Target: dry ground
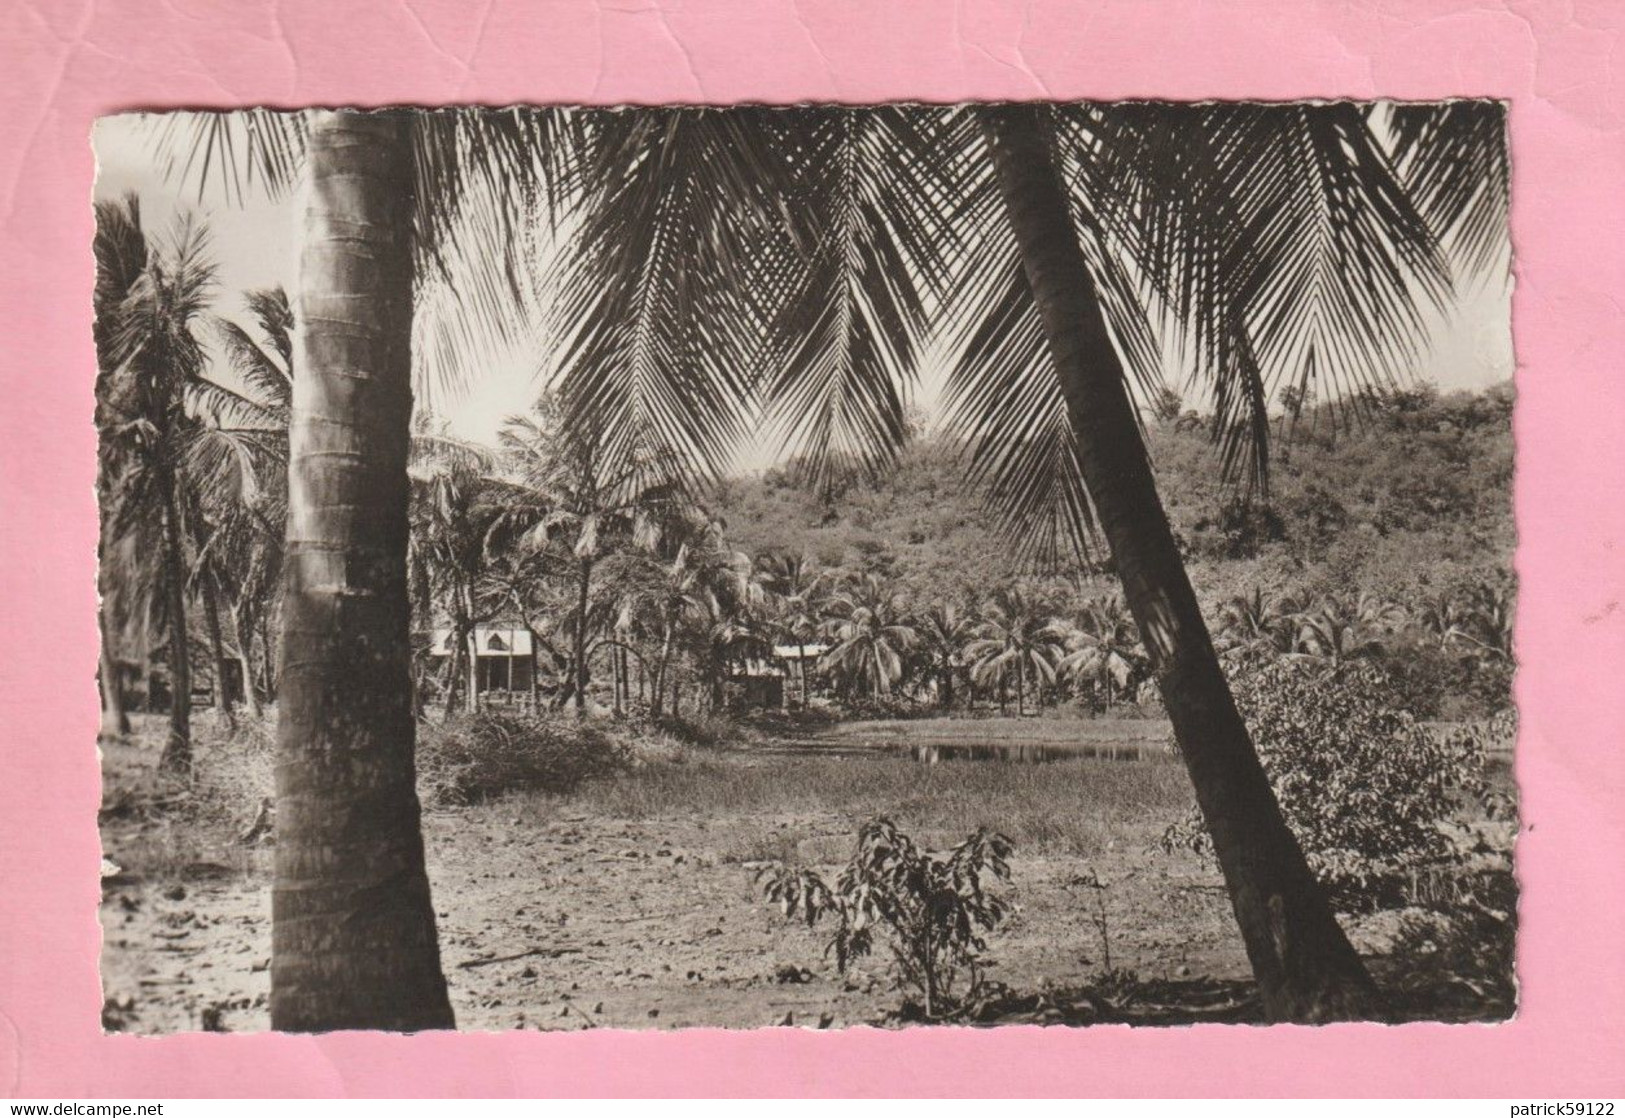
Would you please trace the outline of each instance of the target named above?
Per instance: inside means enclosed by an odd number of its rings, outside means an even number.
[[[425,816],[425,833],[446,971],[460,1028],[490,1030],[796,1025],[827,1027],[882,1021],[900,1002],[878,957],[843,977],[823,954],[824,931],[790,923],[761,901],[755,874],[766,861],[785,860],[833,869],[848,856],[857,827],[884,811],[931,848],[947,847],[984,823],[1009,833],[1017,842],[1010,893],[1017,914],[991,938],[988,977],[1024,994],[1089,986],[1111,965],[1150,980],[1205,984],[1197,999],[1239,988],[1248,968],[1217,873],[1194,857],[1156,852],[1155,838],[1189,803],[1183,770],[1173,760],[922,764],[898,757],[826,757],[759,750],[689,753],[658,760],[564,798],[531,794]],[[157,747],[139,744],[106,751],[105,853],[122,871],[104,881],[106,1027],[142,1033],[267,1029],[271,847],[237,840],[253,804],[232,801],[230,783],[193,794],[214,805],[194,822],[178,822],[151,775]],[[1381,956],[1394,924],[1383,913],[1353,926],[1361,950]],[[1103,896],[1076,883],[1086,869],[1109,883]],[[207,745],[198,766],[211,771]],[[1105,938],[1096,905],[1104,899]]]

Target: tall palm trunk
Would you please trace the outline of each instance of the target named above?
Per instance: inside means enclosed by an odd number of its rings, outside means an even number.
[[[539,642],[537,632],[526,617],[523,621],[526,630],[530,648],[530,666],[529,693],[530,711],[534,713],[539,711],[540,707],[539,662],[537,651]]]
[[[261,648],[263,652],[262,669],[263,693],[268,703],[276,700],[280,677],[278,658],[281,650],[272,635],[268,610],[260,613],[257,622]]]
[[[212,583],[205,577],[202,581],[202,591],[208,635],[210,640],[215,689],[215,709],[228,731],[236,731],[236,722],[231,696],[227,685],[225,648],[219,614],[218,601]]]
[[[588,614],[593,566],[592,559],[580,559],[578,573],[578,595],[574,641],[575,687],[574,703],[578,718],[586,715],[586,694],[589,681],[589,667],[587,658]]]
[[[243,681],[244,699],[251,718],[257,722],[263,714],[259,696],[257,675],[253,657],[253,640],[252,627],[243,622],[243,608],[241,604],[232,613],[232,620]]]
[[[672,652],[673,634],[669,620],[663,635],[661,650],[651,682],[652,701],[651,708],[653,718],[658,719],[663,716],[668,672]]]
[[[448,645],[450,652],[449,675],[447,679],[445,705],[443,720],[449,723],[455,716],[461,703],[465,701],[463,689],[471,674],[468,666],[472,658],[470,650],[474,638],[469,624],[459,618],[453,620],[453,627]]]
[[[273,1028],[285,1031],[360,1029],[405,1031],[455,1026],[440,963],[415,788],[407,555],[412,263],[410,254],[412,147],[407,121],[400,114],[311,113],[296,379],[291,430],[282,696],[279,713],[271,1014]]]
[[[111,740],[129,735],[131,727],[126,709],[122,673],[112,649],[107,630],[107,606],[105,602],[97,613],[101,639],[99,674],[102,699],[102,719],[99,740]]]
[[[1314,1021],[1362,1016],[1370,1011],[1374,992],[1370,978],[1335,918],[1283,817],[1228,687],[1165,516],[1125,385],[1124,370],[1109,335],[1094,282],[1077,239],[1041,107],[1012,105],[985,109],[983,120],[1001,190],[1074,430],[1085,480],[1124,586],[1126,599],[1144,637],[1159,686],[1223,871],[1266,1013],[1273,1020]]]
[[[799,679],[800,694],[799,699],[801,711],[809,710],[810,685],[808,680],[807,669],[806,647],[803,639],[798,639],[797,648],[798,657],[797,662],[797,672]]]
[[[158,482],[164,517],[164,571],[170,700],[169,733],[158,764],[161,770],[184,776],[190,776],[192,756],[190,733],[191,680],[184,582],[186,578],[184,552],[176,491],[177,477],[166,467],[160,467]]]

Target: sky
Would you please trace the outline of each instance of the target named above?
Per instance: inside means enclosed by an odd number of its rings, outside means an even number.
[[[110,200],[132,193],[139,197],[147,235],[163,237],[185,213],[201,217],[207,224],[218,277],[216,312],[229,317],[243,316],[242,292],[279,285],[292,294],[297,287],[298,199],[292,195],[278,201],[255,195],[229,202],[217,191],[199,198],[193,189],[184,194],[163,178],[152,155],[150,136],[132,115],[98,120],[91,137],[98,164],[94,200]],[[1427,312],[1433,347],[1412,373],[1418,382],[1435,384],[1443,391],[1480,389],[1511,379],[1514,367],[1510,320],[1511,285],[1498,275],[1460,284],[1455,304],[1441,313]],[[418,386],[419,407],[427,404],[461,438],[490,443],[506,417],[526,410],[545,386],[546,355],[529,348],[515,348],[506,359],[495,362],[475,381],[453,396],[426,382]],[[735,465],[744,473],[764,469],[783,461],[792,452],[767,431],[741,450]],[[914,405],[935,415],[947,373],[946,364],[927,351],[914,393]],[[1184,377],[1170,377],[1177,386]]]

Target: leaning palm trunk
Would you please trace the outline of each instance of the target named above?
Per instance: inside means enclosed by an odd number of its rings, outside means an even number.
[[[1001,190],[1073,427],[1083,475],[1123,583],[1127,602],[1144,636],[1159,686],[1223,871],[1266,1014],[1275,1021],[1312,1021],[1357,1017],[1370,1012],[1372,981],[1335,919],[1292,833],[1286,825],[1225,679],[1166,519],[1090,271],[1080,248],[1040,111],[1027,105],[986,109],[983,120]]]
[[[415,789],[407,556],[412,262],[410,255],[412,143],[402,115],[314,112],[310,119],[296,383],[291,427],[283,676],[278,729],[276,868],[273,897],[272,1026],[283,1031],[369,1029],[405,1031],[455,1026],[440,965]]]
[[[159,762],[160,770],[190,777],[192,758],[190,732],[191,677],[184,585],[186,570],[176,489],[177,480],[172,472],[160,466],[158,482],[164,520],[164,568],[163,573],[168,634],[168,671],[170,688],[169,731]]]

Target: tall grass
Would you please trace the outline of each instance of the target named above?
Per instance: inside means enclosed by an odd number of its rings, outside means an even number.
[[[583,787],[566,801],[571,809],[616,819],[699,818],[722,822],[747,834],[765,822],[770,828],[813,815],[833,815],[850,828],[882,813],[909,829],[958,836],[983,825],[1004,832],[1022,846],[1085,854],[1101,851],[1108,841],[1138,834],[1148,841],[1189,802],[1182,768],[1164,763],[1131,761],[1030,764],[956,761],[933,766],[890,757],[842,759],[786,755],[765,761],[726,757],[644,766]],[[557,817],[560,797],[532,796],[509,801],[522,817],[531,811],[539,821]]]

